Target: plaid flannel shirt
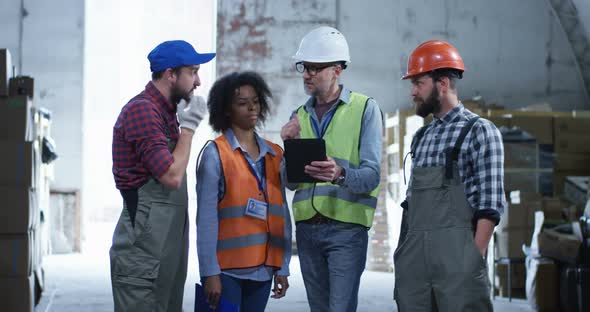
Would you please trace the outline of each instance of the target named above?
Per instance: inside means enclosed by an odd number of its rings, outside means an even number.
[[[168,146],[168,142],[177,143],[180,134],[178,121],[176,115],[176,106],[162,95],[151,81],[146,86],[144,91],[132,99],[123,107],[114,127],[112,149],[113,165],[112,169],[117,189],[121,190],[130,189],[137,189],[151,177],[160,178],[169,168],[174,160]]]
[[[504,154],[501,134],[494,124],[488,120],[480,118],[467,135],[460,149],[458,162],[459,174],[464,187],[468,202],[474,211],[474,220],[482,218],[490,219],[497,224],[506,206],[506,201],[503,184],[504,171],[503,170]],[[477,116],[460,104],[441,118],[434,118],[432,122],[426,126],[424,134],[417,147],[412,162],[412,167],[424,167],[445,166],[445,148],[454,146],[461,131],[469,119]],[[406,196],[411,197],[411,178]]]

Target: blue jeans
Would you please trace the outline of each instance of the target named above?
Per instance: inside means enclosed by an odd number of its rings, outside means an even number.
[[[239,279],[222,273],[220,276],[222,287],[221,297],[225,300],[233,304],[239,305],[239,312],[262,312],[264,311],[270,296],[270,291],[272,283],[272,280],[266,281],[257,281],[245,279]],[[205,283],[205,278],[201,279],[203,286]]]
[[[301,269],[311,312],[321,312],[325,311],[338,312],[356,311],[358,303],[358,295],[360,279],[365,267],[368,239],[368,230],[364,226],[333,221],[316,225],[299,222],[296,229],[296,239]]]

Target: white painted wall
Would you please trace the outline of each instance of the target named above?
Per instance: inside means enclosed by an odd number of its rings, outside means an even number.
[[[78,189],[82,186],[80,173],[82,166],[81,154],[82,128],[82,92],[84,25],[84,1],[70,0],[40,1],[26,0],[22,2],[26,13],[21,23],[20,10],[21,0],[2,0],[0,4],[0,47],[7,47],[12,51],[13,64],[17,66],[17,73],[34,77],[35,81],[34,104],[51,110],[53,114],[53,136],[56,142],[59,158],[55,163],[55,180],[52,186]]]

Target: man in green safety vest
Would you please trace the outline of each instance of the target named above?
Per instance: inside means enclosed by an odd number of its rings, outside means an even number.
[[[313,162],[304,169],[307,174],[323,182],[292,184],[288,186],[296,191],[293,201],[293,208],[296,225],[296,239],[302,274],[311,311],[356,311],[360,279],[365,267],[368,239],[368,230],[372,225],[379,189],[383,123],[381,111],[375,100],[365,95],[351,91],[337,81],[350,62],[347,40],[338,30],[331,27],[323,26],[313,30],[304,37],[295,56],[297,71],[302,74],[305,92],[311,97],[294,112],[289,122],[282,127],[281,136],[283,140],[297,138],[324,138],[326,145],[327,160]]]

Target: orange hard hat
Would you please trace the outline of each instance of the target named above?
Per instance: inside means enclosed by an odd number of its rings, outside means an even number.
[[[417,75],[429,72],[438,69],[447,68],[459,70],[462,72],[465,70],[463,61],[456,48],[449,43],[441,40],[430,40],[421,44],[413,51],[408,60],[408,67],[406,75],[403,76],[402,79],[407,79]]]

